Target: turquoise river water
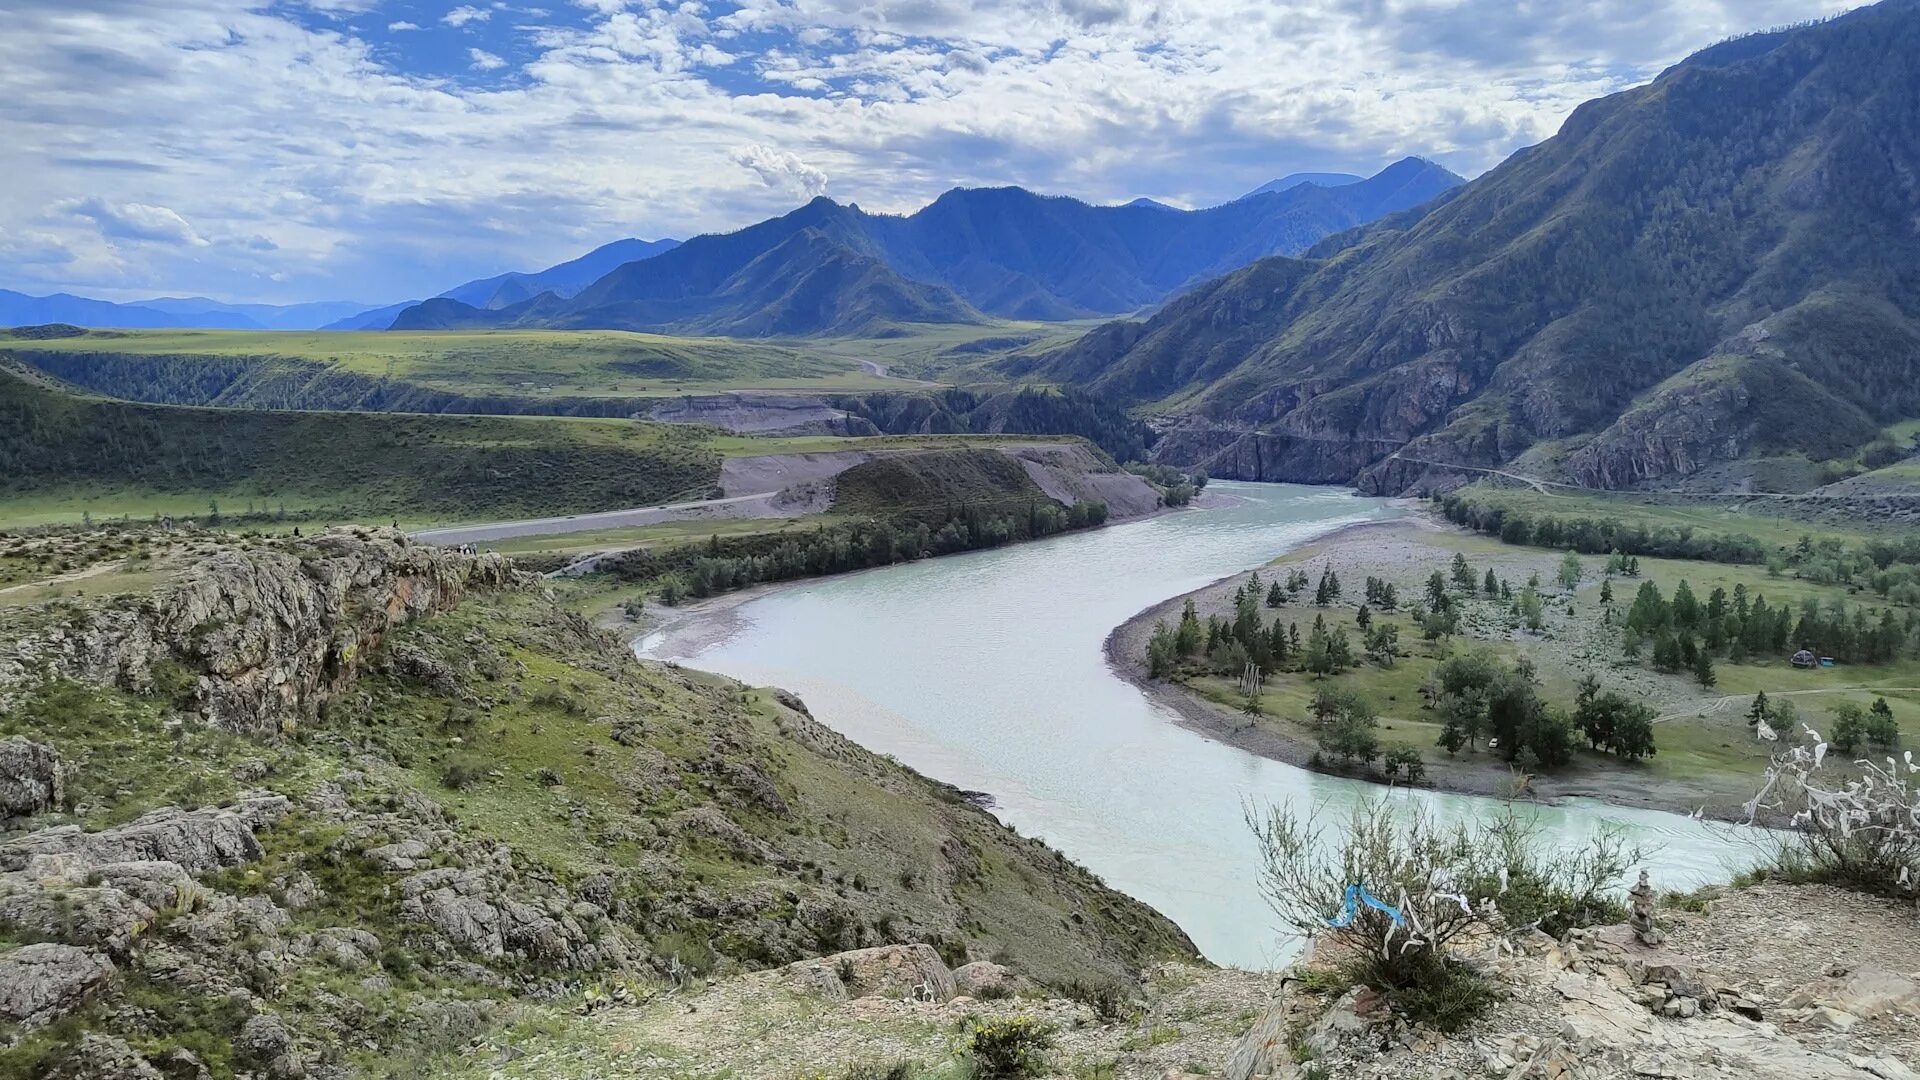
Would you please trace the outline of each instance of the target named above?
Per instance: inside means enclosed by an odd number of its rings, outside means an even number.
[[[1177,921],[1214,962],[1257,969],[1282,964],[1296,952],[1257,893],[1255,846],[1242,817],[1246,805],[1289,801],[1333,814],[1387,789],[1270,761],[1191,733],[1107,667],[1101,647],[1110,630],[1152,604],[1248,568],[1349,524],[1392,518],[1396,508],[1340,489],[1218,482],[1208,490],[1233,496],[1230,505],[1187,511],[1012,547],[919,562],[781,588],[636,643],[640,653],[800,693],[816,717],[857,741],[939,779],[993,795],[995,813],[1027,835],[1038,836]],[[1528,809],[1554,837],[1574,841],[1608,821],[1618,822],[1655,849],[1647,864],[1662,887],[1676,888],[1725,878],[1741,851],[1728,829],[1670,814],[1578,803]],[[1499,812],[1501,804],[1475,797],[1402,790],[1391,797],[1423,800],[1443,817]]]

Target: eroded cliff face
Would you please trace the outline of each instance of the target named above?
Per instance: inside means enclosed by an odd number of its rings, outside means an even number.
[[[324,703],[350,685],[370,655],[394,628],[449,609],[470,592],[514,587],[533,579],[516,573],[503,556],[463,554],[414,542],[394,529],[336,529],[303,541],[236,543],[212,539],[182,549],[173,578],[150,595],[109,605],[81,607],[68,618],[33,620],[37,624],[0,636],[0,691],[49,676],[110,685],[133,692],[162,694],[226,730],[254,735],[283,731],[313,718]]]

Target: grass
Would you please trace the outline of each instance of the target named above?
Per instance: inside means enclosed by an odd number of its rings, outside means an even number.
[[[901,382],[870,375],[846,349],[823,350],[811,343],[779,344],[614,331],[454,331],[282,332],[210,330],[95,331],[81,336],[21,341],[8,350],[39,364],[64,357],[118,357],[125,363],[172,364],[198,359],[241,360],[256,368],[290,360],[331,370],[469,395],[500,394],[527,398],[672,396],[745,390],[845,392],[900,388]]]
[[[1804,535],[1835,536],[1853,542],[1872,540],[1900,527],[1864,521],[1811,521],[1801,515],[1805,510],[1795,500],[1745,499],[1731,495],[1718,504],[1709,496],[1665,496],[1623,492],[1605,494],[1556,492],[1550,496],[1531,489],[1509,488],[1480,484],[1469,489],[1475,502],[1523,513],[1530,517],[1591,518],[1649,527],[1689,528],[1705,533],[1750,536],[1769,547],[1790,547]]]

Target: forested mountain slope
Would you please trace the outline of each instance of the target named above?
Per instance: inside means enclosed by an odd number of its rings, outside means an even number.
[[[1732,42],[1702,52],[1645,86],[1582,105],[1554,138],[1518,154],[1421,217],[1394,218],[1323,243],[1304,260],[1267,259],[1199,288],[1144,323],[1116,323],[1014,372],[1076,383],[1181,416],[1156,455],[1231,477],[1346,482],[1383,492],[1450,478],[1405,458],[1485,466],[1503,463],[1548,440],[1566,475],[1601,487],[1667,482],[1718,461],[1763,454],[1847,455],[1893,421],[1920,413],[1920,7],[1891,0],[1828,22]]]

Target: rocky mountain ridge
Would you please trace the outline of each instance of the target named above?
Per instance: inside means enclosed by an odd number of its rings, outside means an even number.
[[[1006,374],[1077,384],[1167,416],[1156,458],[1237,478],[1355,483],[1371,493],[1449,486],[1465,474],[1422,462],[1494,468],[1533,450],[1568,480],[1600,487],[1668,483],[1719,462],[1765,454],[1841,460],[1920,409],[1920,234],[1912,227],[1920,193],[1915,87],[1920,87],[1920,10],[1907,0],[1891,1],[1703,54],[1643,86],[1581,105],[1553,138],[1521,152],[1419,215],[1397,215],[1319,243],[1302,259],[1268,259],[1194,289],[1145,322],[1112,324],[1044,357],[1008,360]]]

